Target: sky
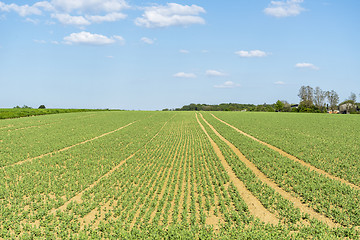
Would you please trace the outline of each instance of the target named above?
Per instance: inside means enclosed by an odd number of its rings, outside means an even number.
[[[253,104],[274,103],[278,100],[285,100],[291,103],[299,103],[298,92],[301,86],[308,85],[326,90],[334,90],[340,95],[340,101],[345,100],[354,91],[360,100],[360,0],[258,0],[254,1],[244,0],[213,1],[203,0],[148,1],[144,0],[46,0],[13,1],[1,0],[0,5],[0,109],[26,105],[36,108],[42,104],[49,108],[103,108],[137,110],[160,110],[164,108],[176,108],[192,103],[216,104],[225,103],[249,103]]]

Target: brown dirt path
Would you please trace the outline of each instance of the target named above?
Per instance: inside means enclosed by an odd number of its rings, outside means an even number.
[[[82,191],[69,200],[63,205],[56,209],[52,209],[49,214],[55,214],[58,210],[62,211],[66,209],[69,204],[73,201],[76,202],[81,203],[81,198],[83,194],[84,193],[89,190],[96,186],[103,178],[107,177],[122,166],[127,160],[133,157],[137,153],[141,150],[146,147],[148,143],[149,143],[155,138],[156,138],[161,131],[166,125],[175,115],[173,117],[166,122],[165,123],[161,128],[145,145],[137,150],[137,151],[122,161],[116,166],[109,171]],[[120,130],[121,128],[118,129],[113,131],[106,134],[107,135],[116,131]],[[134,123],[134,122],[127,125],[126,126],[128,126]],[[98,138],[106,135],[102,135],[96,138]]]
[[[296,157],[278,148],[267,143],[256,138],[251,135],[244,132],[224,121],[215,116],[215,115],[211,114],[214,118],[232,128],[238,132],[262,144],[286,157],[294,161],[299,163],[304,166],[309,168],[309,169],[327,177],[331,179],[339,181],[355,189],[360,190],[360,187],[348,181],[338,177],[332,175],[327,172],[312,165],[299,159]]]
[[[77,146],[90,142],[108,135],[116,132],[133,124],[138,121],[134,121],[126,125],[114,130],[103,134],[93,138],[75,144],[64,148],[59,150],[54,151],[44,154],[40,155],[36,157],[26,159],[22,161],[17,162],[10,165],[4,166],[0,168],[0,169],[4,169],[8,167],[12,167],[18,165],[20,165],[24,163],[34,161],[32,160],[40,159],[47,156],[62,152],[70,149]]]
[[[227,162],[220,149],[207,132],[206,130],[199,120],[197,114],[196,115],[197,121],[204,132],[207,136],[217,155],[223,165],[231,180],[237,189],[242,198],[247,205],[250,213],[257,218],[266,223],[275,224],[279,224],[279,219],[275,215],[268,211],[254,195],[248,190],[243,182],[238,179],[231,167]]]
[[[7,130],[7,132],[11,132],[21,130],[32,128],[38,127],[39,128],[43,126],[51,125],[51,123],[47,123],[49,124],[37,125],[24,127],[20,128]]]
[[[50,214],[55,214],[58,210],[62,211],[65,210],[70,203],[73,202],[81,203],[82,202],[81,198],[83,194],[84,193],[89,190],[96,186],[102,179],[109,176],[110,175],[124,164],[128,159],[132,158],[132,157],[136,154],[134,153],[124,160],[122,161],[116,166],[108,172],[102,176],[97,180],[90,185],[85,189],[66,202],[65,204],[56,209],[52,209],[50,212]]]
[[[0,126],[0,130],[13,127],[15,126],[10,124],[9,125],[1,127]]]
[[[209,123],[205,119],[200,113],[202,118],[207,124],[221,140],[225,142],[235,153],[239,158],[261,181],[265,183],[272,188],[283,197],[293,203],[295,208],[299,208],[301,212],[309,214],[309,216],[320,221],[321,221],[331,227],[340,227],[341,225],[332,221],[331,219],[317,212],[311,208],[301,202],[301,200],[293,196],[289,193],[282,189],[274,182],[270,179],[263,173],[251,162],[231,143],[216,131],[216,129]]]

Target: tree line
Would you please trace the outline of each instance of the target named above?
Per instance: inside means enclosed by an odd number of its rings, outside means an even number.
[[[180,108],[170,109],[163,109],[163,111],[245,111],[268,112],[301,112],[324,113],[331,110],[332,111],[340,110],[339,106],[345,105],[346,112],[353,113],[359,113],[360,109],[360,103],[356,103],[356,94],[352,92],[347,99],[340,103],[339,102],[339,96],[334,90],[328,91],[323,90],[319,87],[313,88],[310,86],[301,86],[298,94],[299,100],[299,104],[291,104],[284,100],[279,100],[273,104],[266,104],[266,103],[258,105],[252,104],[224,103],[216,105],[198,104],[193,103]]]
[[[327,91],[323,90],[319,87],[313,88],[310,86],[302,86],[299,90],[298,96],[300,99],[300,103],[298,107],[297,106],[297,111],[302,112],[317,112],[321,113],[325,112],[330,111],[342,110],[340,106],[345,106],[346,113],[354,113],[359,109],[359,105],[356,101],[356,93],[351,92],[349,97],[339,104],[339,96],[335,90]]]

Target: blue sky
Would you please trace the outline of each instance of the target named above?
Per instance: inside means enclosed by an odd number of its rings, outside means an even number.
[[[276,1],[264,0],[250,1],[246,0],[212,1],[199,0],[189,1],[91,0],[1,1],[0,3],[0,108],[26,105],[36,107],[42,104],[52,108],[110,108],[140,110],[151,110],[180,107],[190,103],[218,104],[228,102],[261,104],[275,102],[279,99],[294,103],[299,101],[297,94],[302,85],[318,86],[324,90],[335,90],[343,101],[353,92],[360,95],[360,1],[350,0],[298,0]]]

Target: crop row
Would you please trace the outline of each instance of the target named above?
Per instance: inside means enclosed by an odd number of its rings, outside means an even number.
[[[191,229],[195,229],[201,226],[206,228],[208,218],[212,217],[224,222],[232,222],[236,219],[243,224],[244,220],[250,221],[244,203],[239,199],[233,187],[227,189],[228,177],[222,168],[207,141],[192,122],[183,117],[177,117],[177,120],[169,122],[159,135],[142,150],[124,164],[119,171],[115,171],[110,177],[103,180],[95,187],[84,194],[82,203],[74,203],[63,213],[58,213],[57,216],[74,214],[84,220],[96,208],[98,218],[92,221],[82,229],[91,235],[91,230],[97,225],[101,231],[97,233],[104,237],[117,230],[113,226],[122,228],[129,232],[135,229],[143,229],[150,225],[159,226],[166,228],[177,225]],[[109,202],[113,203],[109,207],[101,208]],[[81,232],[81,219],[77,229]],[[237,214],[236,207],[240,210]],[[180,120],[185,120],[182,124]]]
[[[62,149],[87,140],[111,131],[135,121],[143,119],[150,116],[150,114],[140,114],[135,112],[133,113],[124,114],[124,112],[113,112],[113,119],[106,116],[111,112],[102,112],[95,116],[90,118],[81,118],[74,120],[73,118],[67,119],[53,123],[44,124],[39,127],[29,128],[23,128],[17,131],[0,131],[0,139],[1,143],[0,158],[1,160],[0,167],[5,166],[44,154]],[[39,117],[33,117],[34,121]],[[56,116],[61,116],[59,115],[51,115],[51,117]]]
[[[261,201],[263,205],[278,216],[282,220],[280,225],[284,234],[288,234],[287,238],[291,235],[292,237],[301,239],[310,237],[329,238],[331,239],[348,237],[351,238],[359,238],[359,232],[350,227],[350,228],[343,227],[335,228],[330,228],[325,224],[317,220],[311,218],[306,214],[302,214],[289,200],[285,199],[273,189],[259,180],[255,175],[239,158],[230,148],[230,147],[217,137],[202,119],[201,121],[212,138],[220,148],[222,153],[239,179],[243,181],[248,189]],[[256,145],[251,146],[249,145],[241,145],[241,149],[247,149],[251,152],[256,151]],[[221,133],[227,129],[216,128],[221,129]]]
[[[216,120],[211,115],[206,115],[206,119],[226,138],[232,142],[236,147],[264,173],[282,188],[287,191],[294,194],[301,199],[304,203],[308,204],[317,211],[333,219],[340,224],[347,226],[360,226],[360,211],[357,207],[360,203],[360,191],[352,188],[335,180],[329,179],[305,167],[300,164],[289,159],[253,140],[236,132],[231,128]]]
[[[140,121],[118,132],[108,135],[104,138],[100,138],[95,141],[84,144],[63,152],[54,154],[21,165],[17,165],[0,170],[0,228],[8,233],[13,229],[21,229],[21,223],[26,222],[31,223],[35,223],[45,217],[51,209],[59,207],[96,180],[140,148],[150,140],[167,120],[172,116],[168,114],[161,116],[148,118],[146,121]]]
[[[220,113],[213,113],[221,119],[242,130],[289,153],[306,162],[335,176],[348,180],[356,185],[360,186],[360,163],[357,158],[360,152],[360,146],[358,143],[360,140],[357,129],[359,128],[360,120],[358,116],[321,114],[317,115],[311,114],[265,113]]]
[[[49,120],[39,122],[39,127],[32,127],[28,119],[22,119],[28,123],[14,125],[11,131],[3,131],[23,141],[22,145],[15,146],[17,142],[8,143],[11,152],[16,152],[17,147],[23,147],[22,154],[14,155],[13,159],[8,161],[8,167],[0,168],[0,238],[8,239],[15,238],[32,239],[36,238],[107,239],[179,238],[186,239],[203,238],[207,239],[262,238],[286,239],[290,236],[302,238],[316,237],[341,238],[345,237],[356,238],[356,232],[348,228],[330,229],[322,223],[315,221],[300,213],[293,205],[256,177],[252,171],[245,166],[234,152],[200,119],[202,124],[215,142],[238,177],[263,205],[282,220],[278,226],[266,225],[252,216],[236,187],[232,182],[207,136],[199,125],[195,113],[152,112],[97,112],[94,116],[69,114],[60,118],[56,115],[53,122]],[[300,166],[295,165],[247,138],[239,138],[238,134],[209,115],[203,116],[225,137],[235,144],[262,171],[280,186],[300,198],[307,194],[315,199],[307,203],[321,205],[328,198],[317,196],[328,192],[312,193],[310,189],[295,190],[304,186],[297,182],[311,177],[307,183],[322,188],[334,182],[310,172]],[[119,128],[135,120],[135,124],[68,149],[38,158],[19,165],[11,165],[10,163],[24,160],[23,154],[28,151],[35,156],[87,140]],[[349,205],[340,206],[332,204],[332,208],[341,209],[350,220],[334,215],[341,224],[356,225],[353,218],[358,212],[349,213]],[[344,191],[345,197],[352,196],[353,192],[340,184],[326,191]],[[48,134],[52,131],[63,142],[61,146]],[[46,141],[35,142],[40,135],[49,141],[48,147],[41,147]],[[78,131],[79,136],[70,137],[72,131]],[[33,146],[39,147],[38,151],[30,151]],[[328,193],[332,199],[336,193]]]

